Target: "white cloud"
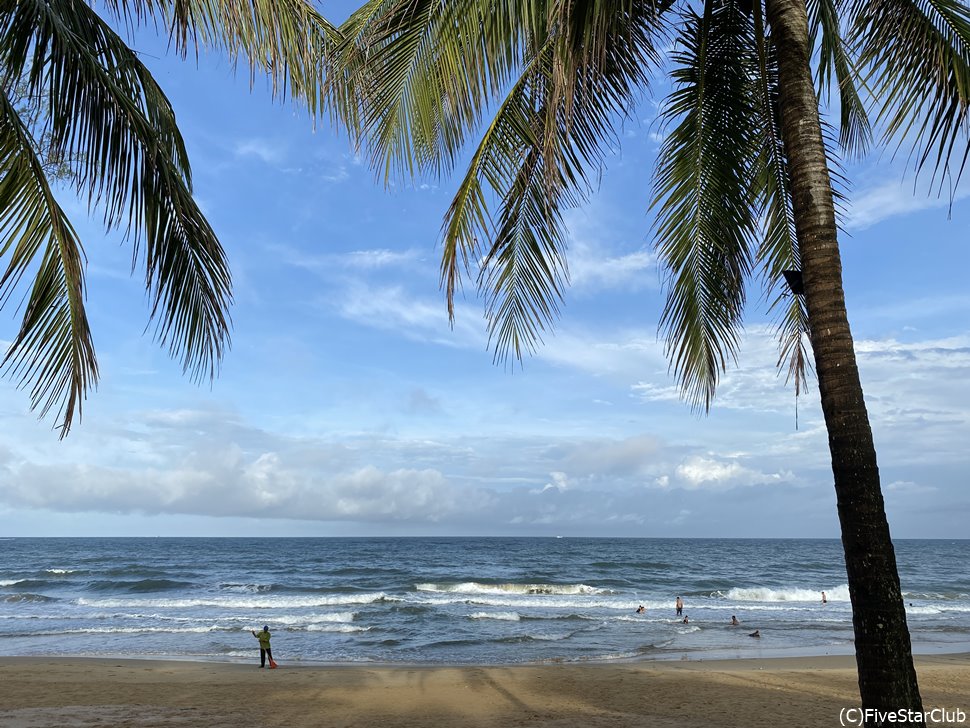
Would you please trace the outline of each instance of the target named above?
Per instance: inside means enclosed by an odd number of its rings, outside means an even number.
[[[725,489],[740,486],[774,484],[791,481],[793,476],[789,473],[764,473],[744,466],[736,460],[700,456],[691,458],[676,467],[675,475],[686,489]]]
[[[267,164],[276,165],[282,162],[286,156],[286,152],[282,145],[265,139],[250,138],[236,143],[232,153],[239,157],[254,157]]]
[[[416,250],[393,251],[388,249],[374,249],[353,251],[341,256],[333,256],[340,263],[352,268],[369,269],[391,267],[400,267],[412,263],[419,258]]]
[[[949,197],[929,194],[926,189],[915,188],[912,181],[906,181],[896,177],[853,194],[844,221],[845,229],[857,231],[863,230],[887,219],[925,210],[946,208],[950,203]],[[955,199],[962,199],[970,195],[970,190],[965,186],[957,192]]]
[[[615,288],[622,286],[649,287],[659,287],[656,269],[656,257],[646,249],[623,254],[613,255],[597,250],[586,244],[578,244],[571,247],[569,260],[570,282],[574,289],[592,288],[597,290]]]
[[[411,249],[397,251],[381,248],[356,250],[343,253],[312,253],[300,248],[284,245],[269,246],[269,251],[283,263],[319,274],[332,274],[336,271],[367,271],[392,268],[397,269],[410,267],[421,259],[418,251]]]
[[[485,337],[483,325],[476,329],[470,324],[468,312],[456,316],[454,327],[449,324],[447,309],[443,300],[414,297],[403,286],[395,285],[381,287],[353,282],[335,304],[341,316],[349,320],[372,327],[391,331],[409,338],[449,346],[475,346],[481,351]]]

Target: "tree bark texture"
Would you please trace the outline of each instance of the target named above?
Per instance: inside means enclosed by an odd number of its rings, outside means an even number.
[[[846,311],[832,191],[810,63],[808,24],[804,0],[766,0],[766,13],[779,64],[782,135],[788,160],[793,204],[811,338],[831,456],[853,616],[856,655],[862,707],[883,712],[906,709],[923,712],[893,546],[881,490],[874,443],[865,403]],[[866,725],[888,725],[884,716],[867,715]]]

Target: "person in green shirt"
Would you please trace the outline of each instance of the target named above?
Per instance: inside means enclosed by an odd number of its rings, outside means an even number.
[[[253,636],[258,639],[260,648],[260,668],[264,668],[267,657],[268,657],[271,669],[276,667],[275,661],[273,660],[270,642],[271,636],[268,626],[264,625],[262,632],[252,631]]]

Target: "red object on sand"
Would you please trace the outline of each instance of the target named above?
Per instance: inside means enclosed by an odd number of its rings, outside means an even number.
[[[270,669],[274,669],[278,667],[277,663],[274,660],[270,659],[270,666],[269,664]]]

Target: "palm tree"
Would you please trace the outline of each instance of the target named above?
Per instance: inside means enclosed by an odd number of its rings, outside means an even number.
[[[746,286],[760,268],[777,313],[781,356],[798,391],[804,379],[810,341],[829,441],[851,600],[862,706],[879,710],[922,709],[898,576],[843,293],[831,165],[835,160],[835,141],[822,122],[816,85],[838,88],[841,112],[841,144],[851,152],[864,149],[871,133],[864,100],[877,103],[875,120],[888,138],[914,145],[917,169],[928,165],[941,177],[962,171],[959,142],[967,133],[970,96],[970,16],[961,0],[812,0],[811,17],[801,0],[706,0],[699,11],[664,0],[598,3],[575,0],[370,0],[338,28],[343,38],[328,59],[328,101],[334,118],[347,126],[383,176],[443,175],[454,167],[468,140],[483,129],[444,221],[441,278],[451,314],[463,271],[477,269],[497,361],[532,350],[555,321],[567,278],[563,209],[583,201],[601,167],[601,152],[660,62],[659,48],[671,32],[678,41],[666,118],[672,127],[660,154],[655,179],[658,248],[668,273],[668,298],[661,322],[674,371],[689,402],[708,410],[721,373],[737,351]],[[800,273],[804,296],[786,294],[784,272]]]
[[[0,0],[0,257],[0,307],[29,281],[19,329],[2,362],[30,393],[32,404],[42,416],[56,409],[61,437],[66,435],[99,374],[85,307],[85,257],[81,241],[56,196],[58,186],[69,186],[102,215],[106,231],[121,231],[133,244],[133,264],[143,259],[157,338],[195,379],[213,378],[229,342],[230,271],[220,241],[192,197],[190,163],[169,101],[132,48],[85,0]],[[117,25],[130,28],[150,22],[166,24],[174,50],[184,55],[202,45],[250,60],[251,72],[269,74],[279,92],[302,100],[314,109],[319,99],[319,52],[330,27],[305,0],[253,4],[247,0],[108,0],[99,4]]]

